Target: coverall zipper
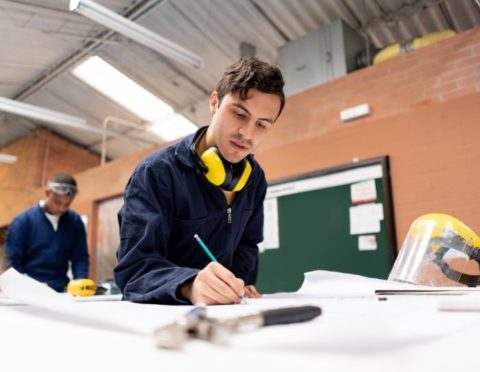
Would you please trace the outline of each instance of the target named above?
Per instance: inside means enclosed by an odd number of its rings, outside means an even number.
[[[230,224],[232,223],[232,210],[230,206],[228,209],[227,207],[227,223]]]

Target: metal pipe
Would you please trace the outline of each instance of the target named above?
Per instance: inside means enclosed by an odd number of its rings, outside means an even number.
[[[102,139],[101,162],[102,167],[106,162],[107,140],[107,127],[108,123],[113,122],[132,128],[139,130],[145,130],[146,126],[147,126],[148,122],[137,123],[128,121],[114,116],[106,116],[102,123]]]

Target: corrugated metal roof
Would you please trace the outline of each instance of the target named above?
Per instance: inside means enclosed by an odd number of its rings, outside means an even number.
[[[199,125],[207,123],[209,119],[207,99],[225,67],[240,57],[240,45],[245,42],[254,46],[258,57],[276,63],[278,47],[339,18],[361,33],[368,36],[370,45],[380,48],[390,44],[448,28],[460,32],[480,25],[480,9],[474,0],[223,0],[105,0],[96,2],[116,12],[128,15],[134,14],[136,22],[205,58],[205,68],[196,70],[177,63],[101,26],[78,14],[68,12],[68,0],[0,0],[0,96],[12,98],[86,118],[89,124],[101,128],[105,116],[116,116],[134,122],[141,122],[139,118],[93,90],[75,78],[70,71],[79,62],[93,54],[101,56],[194,122]],[[39,125],[45,126],[82,145],[97,151],[101,148],[100,136],[96,134],[0,114],[0,147],[5,145]],[[130,136],[143,137],[145,141],[109,138],[108,153],[109,158],[118,158],[149,145],[152,139],[148,134],[112,124],[111,129]]]

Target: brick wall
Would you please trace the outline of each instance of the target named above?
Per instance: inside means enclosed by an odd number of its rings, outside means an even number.
[[[356,71],[346,76],[295,95],[288,98],[286,107],[275,128],[276,136],[270,136],[262,146],[263,150],[305,140],[315,136],[338,130],[348,131],[351,126],[364,122],[374,121],[414,109],[415,107],[441,102],[472,93],[480,93],[480,27],[457,35],[453,37],[373,66]],[[351,123],[341,123],[339,116],[341,110],[364,103],[369,103],[372,115]]]
[[[72,143],[61,137],[56,135],[45,129],[39,128],[2,149],[1,151],[18,157],[17,163],[12,165],[6,164],[0,164],[0,226],[7,225],[15,215],[21,211],[34,205],[44,193],[38,191],[54,173],[62,172],[76,174],[100,164],[99,156]]]

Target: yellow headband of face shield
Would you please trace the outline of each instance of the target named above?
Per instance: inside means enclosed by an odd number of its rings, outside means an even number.
[[[467,244],[473,248],[480,249],[480,237],[461,221],[449,215],[437,213],[430,213],[422,216],[416,219],[412,225],[412,229],[432,221],[435,222],[431,235],[432,238],[441,237],[447,237],[448,235],[457,236],[464,240]]]

